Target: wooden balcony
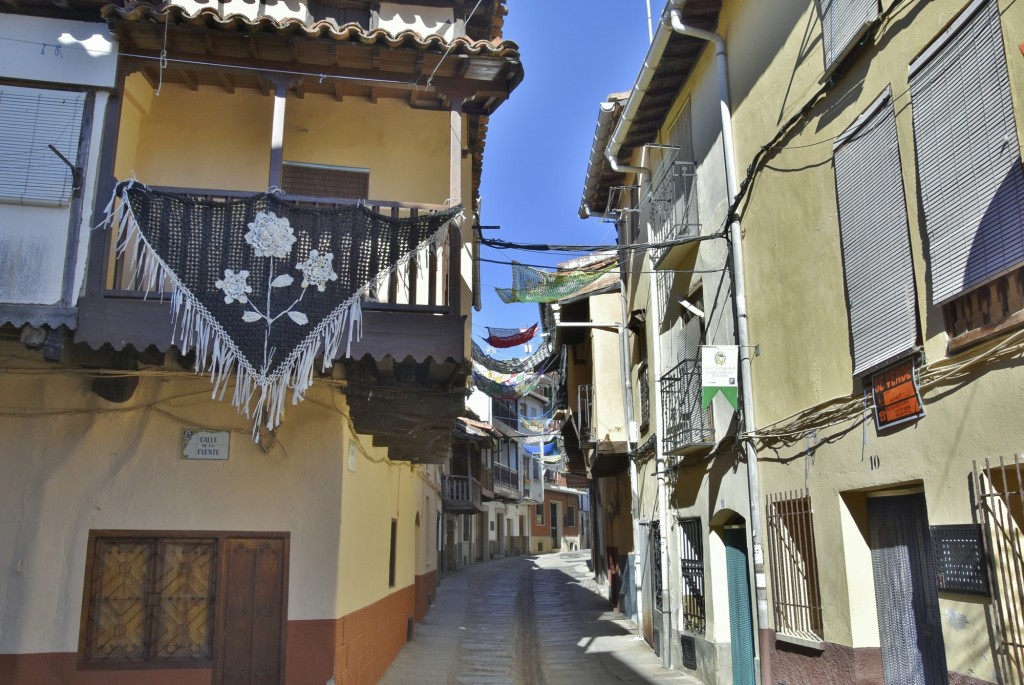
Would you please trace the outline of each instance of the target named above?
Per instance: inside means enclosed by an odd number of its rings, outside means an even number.
[[[442,494],[444,510],[448,512],[459,513],[479,513],[484,511],[481,495],[481,485],[476,479],[468,476],[446,475],[442,477]]]
[[[376,445],[388,447],[390,458],[427,463],[443,463],[450,456],[452,421],[463,411],[468,364],[465,355],[466,322],[461,310],[461,235],[457,226],[448,226],[448,244],[435,249],[419,265],[411,261],[393,276],[387,288],[375,293],[374,301],[362,302],[362,339],[353,342],[351,357],[335,359],[354,422],[359,432],[373,436]],[[112,240],[117,231],[96,232],[91,248],[85,295],[79,300],[79,324],[74,340],[97,350],[107,345],[126,355],[136,355],[150,348],[166,353],[172,346],[172,322],[168,283],[164,294],[147,291],[127,266],[125,254],[118,255]],[[441,208],[432,205],[365,201],[372,210],[398,218],[411,217]],[[216,202],[245,193],[201,189],[155,188],[162,191],[180,193]],[[284,200],[319,206],[353,204],[357,201],[294,196],[286,196]],[[388,401],[387,411],[382,410],[381,401]]]
[[[502,464],[494,464],[492,472],[493,476],[494,497],[498,500],[505,501],[518,501],[520,497],[519,485],[520,479],[520,472]]]

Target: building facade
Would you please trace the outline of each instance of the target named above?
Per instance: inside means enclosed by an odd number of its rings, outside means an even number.
[[[638,484],[651,464],[666,482],[638,503],[648,542],[637,540],[640,585],[660,584],[642,594],[641,616],[650,605],[652,642],[666,662],[712,683],[1017,683],[1021,679],[1020,542],[1021,538],[1020,431],[1010,417],[1019,395],[1021,224],[1021,133],[1024,69],[1018,38],[1024,17],[1014,3],[989,0],[823,3],[690,2],[667,3],[634,88],[601,105],[580,214],[615,217],[623,254],[635,415],[639,417]],[[719,396],[703,409],[700,372],[701,346],[738,346],[738,401]]]
[[[0,100],[9,128],[0,136],[7,160],[25,156],[0,193],[0,251],[11,263],[0,286],[1,346],[0,425],[13,437],[0,452],[4,478],[0,509],[10,528],[0,547],[7,593],[1,601],[0,680],[6,683],[376,683],[427,609],[443,559],[442,470],[451,456],[453,422],[464,410],[468,374],[473,232],[486,119],[522,77],[515,46],[500,39],[503,2],[483,2],[472,15],[458,3],[342,3],[201,6],[137,3],[121,6],[85,0],[55,6],[27,1],[3,10]],[[243,367],[251,342],[230,332],[260,320],[264,366]],[[316,340],[293,333],[317,325],[314,304],[335,296]],[[294,345],[295,353],[274,382],[267,371]],[[379,232],[384,224],[427,230],[419,236]],[[293,341],[270,344],[272,332],[288,327]]]

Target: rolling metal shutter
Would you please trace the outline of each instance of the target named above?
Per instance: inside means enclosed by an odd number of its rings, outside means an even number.
[[[852,339],[854,375],[859,374],[910,351],[917,340],[916,292],[894,111],[888,90],[835,144],[834,162],[840,222],[840,232]]]
[[[78,164],[77,158],[85,97],[85,93],[8,86],[4,85],[0,87],[0,119],[4,124],[0,137],[0,201],[17,202],[26,204],[63,205],[69,203],[73,189],[74,178],[70,168],[47,147],[51,144],[74,164]]]
[[[931,269],[932,303],[944,302],[1024,261],[1024,174],[1012,105],[997,4],[994,0],[980,0],[971,5],[911,67],[910,84],[918,168]]]
[[[876,18],[878,13],[878,0],[819,0],[822,26],[822,35],[826,66],[832,66],[848,51],[854,41],[859,39],[868,23]]]

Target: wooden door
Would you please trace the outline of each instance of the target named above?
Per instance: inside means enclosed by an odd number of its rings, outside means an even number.
[[[284,677],[284,629],[286,613],[288,545],[284,538],[232,538],[225,541],[220,591],[221,619],[215,674],[215,685],[281,685]]]

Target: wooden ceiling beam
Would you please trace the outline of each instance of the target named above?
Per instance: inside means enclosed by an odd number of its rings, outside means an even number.
[[[217,71],[217,77],[225,91],[230,94],[235,94],[235,83],[232,76],[222,71]]]
[[[179,72],[183,81],[188,88],[193,91],[199,91],[199,84],[195,76],[187,69],[181,69]]]

